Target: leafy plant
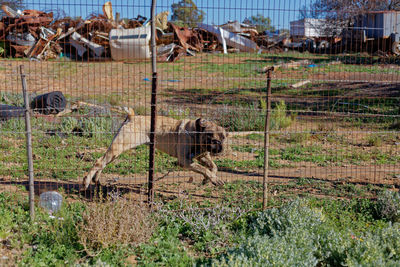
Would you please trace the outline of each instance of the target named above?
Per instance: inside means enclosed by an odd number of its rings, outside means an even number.
[[[381,136],[379,135],[373,134],[375,135],[371,135],[367,138],[367,142],[369,146],[381,146],[383,141]]]
[[[244,107],[240,106],[235,107],[225,106],[221,109],[215,114],[217,122],[222,126],[232,131],[260,131],[264,130],[266,106],[260,100],[261,109],[257,107],[257,105],[252,104]],[[275,130],[283,129],[289,127],[295,120],[295,115],[287,115],[287,109],[286,105],[284,101],[280,101],[272,111],[271,116],[270,129]]]
[[[241,208],[234,208],[216,204],[214,207],[207,207],[205,208],[197,207],[191,204],[185,204],[181,200],[177,211],[172,210],[167,206],[161,205],[159,209],[159,214],[163,216],[165,221],[173,221],[183,226],[181,229],[181,234],[195,241],[194,247],[201,251],[205,251],[212,254],[216,252],[227,245],[228,241],[232,234],[229,226],[245,213]]]
[[[389,220],[393,222],[398,222],[400,218],[400,195],[398,192],[394,192],[389,190],[385,190],[378,196],[376,208],[376,212],[379,218],[381,218]]]
[[[375,227],[353,232],[352,227],[354,220],[349,219],[349,224],[345,224],[346,228],[338,224],[338,229],[333,222],[338,215],[337,210],[328,216],[324,215],[324,209],[313,206],[310,202],[303,200],[296,200],[278,208],[270,209],[251,217],[247,233],[237,247],[231,249],[219,259],[212,260],[213,266],[346,266],[397,266],[400,261],[400,228],[398,224],[382,224],[377,228]],[[359,205],[352,206],[358,209],[363,207]],[[334,210],[326,210],[330,213]]]

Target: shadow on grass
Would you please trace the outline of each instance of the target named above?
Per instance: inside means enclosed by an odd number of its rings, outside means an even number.
[[[135,199],[147,200],[147,183],[129,184],[113,184],[103,185],[99,184],[97,185],[91,184],[87,190],[83,190],[81,183],[72,181],[65,182],[53,181],[34,181],[34,192],[36,196],[48,191],[61,191],[68,195],[76,195],[84,198],[88,200],[102,199],[106,199],[111,196],[122,196],[128,194]],[[161,199],[170,200],[176,198],[173,194],[177,196],[181,193],[178,186],[177,190],[171,189],[158,189],[154,191]],[[0,185],[11,185],[24,187],[26,191],[29,191],[29,181],[16,181],[2,180],[0,177]],[[207,195],[203,194],[191,193],[192,196],[207,199],[219,199],[220,197]]]

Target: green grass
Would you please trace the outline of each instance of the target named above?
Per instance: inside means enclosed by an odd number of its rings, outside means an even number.
[[[249,63],[243,63],[235,64],[231,63],[223,64],[212,63],[208,63],[204,65],[200,65],[194,69],[197,71],[205,71],[212,74],[216,74],[223,75],[223,77],[253,77],[261,75],[262,74],[257,74],[258,67],[259,68],[260,68],[259,64]]]
[[[35,174],[37,178],[68,180],[81,179],[94,163],[104,152],[112,140],[113,134],[112,125],[109,118],[105,117],[94,120],[89,120],[87,125],[86,119],[80,122],[74,118],[63,118],[61,124],[55,125],[45,121],[41,118],[34,119],[33,148]],[[332,132],[312,134],[304,131],[304,133],[274,134],[271,137],[273,147],[270,148],[270,158],[269,163],[272,168],[294,167],[303,162],[309,162],[319,166],[336,166],[373,164],[378,165],[395,165],[400,159],[400,154],[395,150],[384,150],[378,149],[380,145],[398,142],[398,136],[394,134],[375,135],[366,141],[372,148],[367,151],[362,150],[361,147],[349,148],[349,140]],[[24,135],[24,120],[10,120],[2,123],[2,137],[0,143],[0,148],[4,151],[0,156],[0,175],[16,178],[25,177],[27,166]],[[146,174],[148,166],[148,146],[141,146],[133,150],[124,153],[114,162],[105,168],[104,173],[119,175]],[[256,159],[235,160],[223,158],[217,161],[217,165],[221,168],[236,170],[254,171],[263,167],[263,152],[259,145],[243,144],[236,144],[231,147],[235,151],[254,154]],[[179,170],[176,159],[157,151],[156,158],[156,172],[165,172],[169,170]],[[47,129],[53,129],[57,127],[65,134],[65,138],[57,135],[51,137],[43,132]],[[234,137],[248,140],[262,142],[264,135],[252,134],[245,137]],[[86,129],[81,136],[72,134],[72,130],[77,124]],[[322,146],[321,142],[328,142],[336,145],[331,147]],[[316,140],[314,145],[306,145],[309,140]],[[273,146],[278,143],[285,147],[277,149]]]

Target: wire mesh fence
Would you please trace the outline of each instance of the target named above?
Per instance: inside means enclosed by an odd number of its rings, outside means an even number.
[[[267,109],[267,68],[274,66],[272,81],[268,192],[273,197],[308,194],[322,196],[361,197],[359,187],[365,185],[373,191],[374,186],[397,186],[400,173],[400,108],[397,20],[400,14],[381,4],[354,7],[345,1],[335,1],[336,7],[322,1],[199,1],[196,7],[180,7],[177,1],[164,1],[157,4],[157,55],[158,91],[156,143],[155,166],[155,196],[158,201],[184,196],[198,202],[226,202],[232,205],[247,205],[248,209],[261,207],[263,189],[264,147],[264,126]],[[152,73],[150,58],[149,1],[128,2],[114,1],[110,4],[96,2],[28,1],[17,11],[3,7],[0,73],[2,80],[0,87],[1,118],[0,127],[0,191],[20,191],[27,183],[27,167],[23,113],[23,101],[19,67],[24,64],[33,113],[32,125],[35,189],[37,194],[51,190],[60,190],[72,195],[92,195],[97,177],[106,190],[116,190],[128,198],[146,200],[148,185],[148,136],[150,124]],[[94,178],[86,180],[90,189],[81,191],[83,180],[89,174]],[[196,155],[207,155],[193,161],[199,165],[189,166]],[[115,149],[105,153],[114,139]],[[114,138],[117,133],[122,139]]]

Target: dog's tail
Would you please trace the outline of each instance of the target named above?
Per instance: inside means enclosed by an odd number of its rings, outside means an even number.
[[[129,107],[125,107],[123,108],[124,110],[127,114],[129,120],[131,120],[135,115],[135,113],[133,109]]]

